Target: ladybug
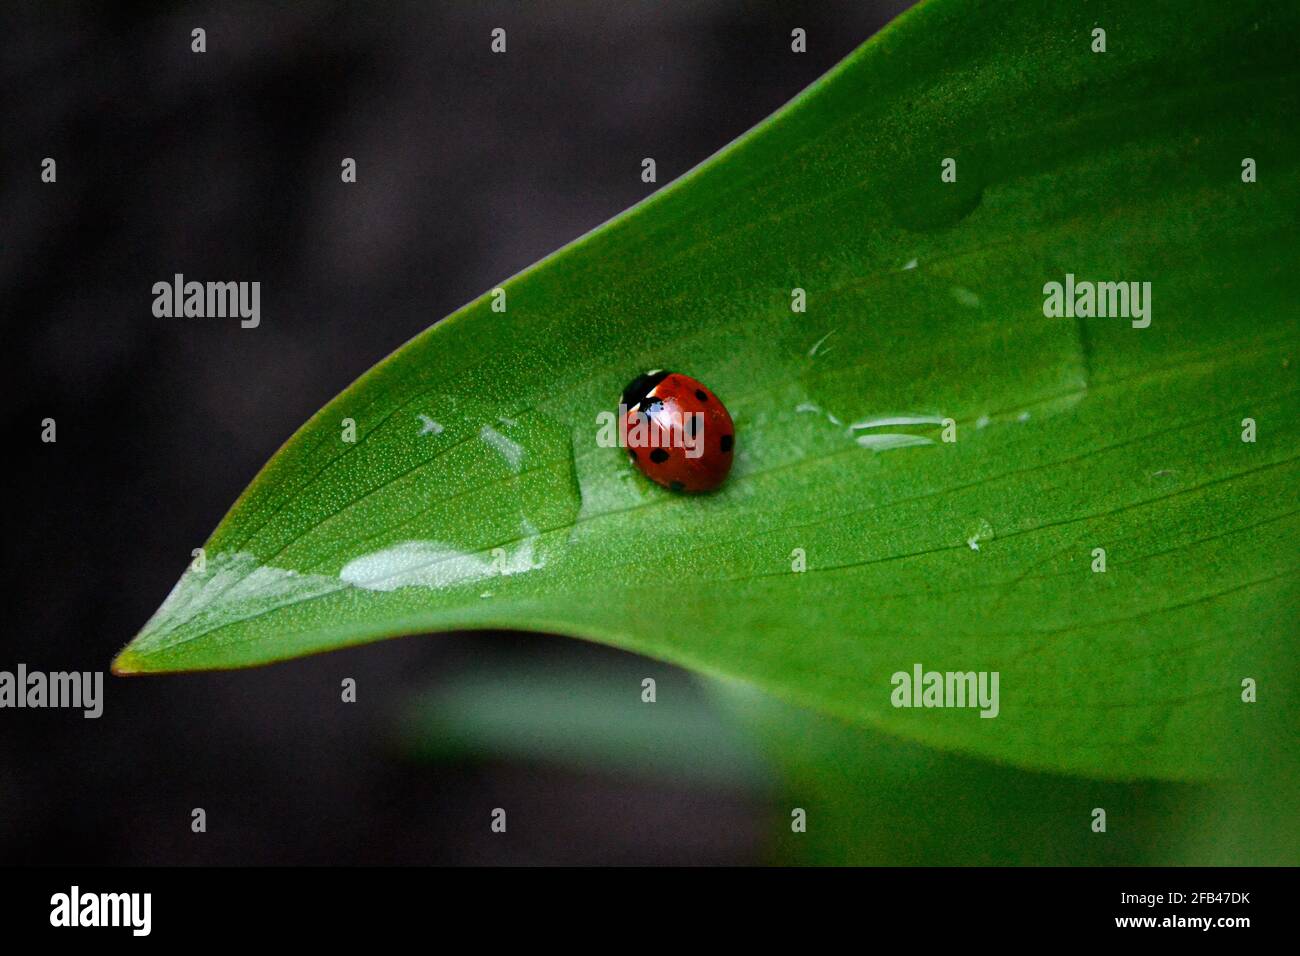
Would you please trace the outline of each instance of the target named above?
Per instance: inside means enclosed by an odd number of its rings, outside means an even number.
[[[623,391],[621,413],[625,435],[624,443],[630,458],[647,477],[670,490],[691,493],[707,492],[720,487],[732,467],[735,430],[730,414],[717,396],[694,378],[665,370],[653,370],[635,378]]]

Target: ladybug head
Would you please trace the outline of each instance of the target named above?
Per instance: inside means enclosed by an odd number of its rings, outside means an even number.
[[[630,409],[640,405],[651,391],[671,373],[666,370],[659,369],[650,371],[638,376],[627,385],[622,394],[622,403],[626,408]]]

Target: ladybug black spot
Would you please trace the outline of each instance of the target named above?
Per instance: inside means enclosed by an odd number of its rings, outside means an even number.
[[[721,451],[724,453],[728,453],[732,451],[734,440],[734,436],[730,434],[726,434],[721,437],[720,444]]]
[[[698,389],[695,392],[696,398],[703,402],[708,402],[708,397],[707,393],[702,390]]]
[[[660,464],[668,460],[669,454],[665,449],[657,448],[650,453],[650,457],[653,462],[657,464]]]

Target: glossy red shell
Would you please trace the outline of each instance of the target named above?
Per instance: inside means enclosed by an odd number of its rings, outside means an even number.
[[[691,493],[707,492],[719,487],[729,474],[734,457],[735,429],[730,415],[720,399],[699,380],[677,373],[658,371],[637,377],[624,392],[626,438],[625,445],[630,458],[647,477],[670,490]]]

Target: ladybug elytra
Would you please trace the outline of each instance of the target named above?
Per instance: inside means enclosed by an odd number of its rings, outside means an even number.
[[[719,398],[697,380],[685,375],[664,370],[654,370],[638,376],[624,390],[620,412],[625,433],[624,444],[631,459],[647,477],[670,490],[691,493],[707,492],[720,487],[732,466],[735,432],[731,416]]]

